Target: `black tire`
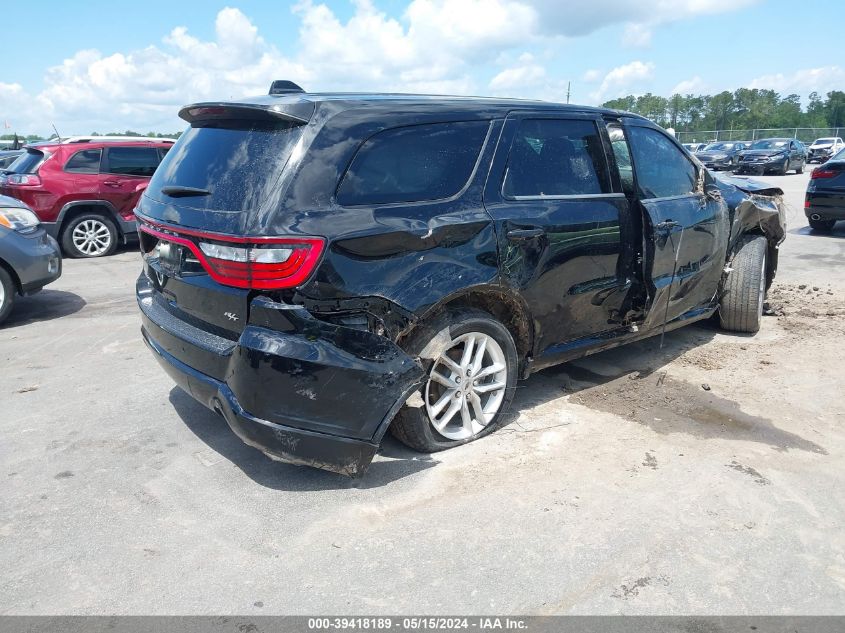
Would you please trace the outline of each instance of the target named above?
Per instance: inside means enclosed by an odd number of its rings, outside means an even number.
[[[67,256],[75,258],[83,258],[101,257],[113,254],[118,246],[118,232],[112,219],[105,215],[97,213],[84,213],[69,220],[62,228],[61,241],[63,251]],[[94,252],[86,252],[80,249],[74,241],[74,230],[85,222],[104,227],[108,237],[108,245],[101,250]]]
[[[779,171],[779,175],[786,175],[789,169],[789,159],[785,159],[784,164],[780,167]]]
[[[802,174],[804,171],[804,167],[805,165],[802,161],[796,169],[796,174]]]
[[[0,324],[2,324],[11,312],[14,304],[17,291],[17,287],[8,272],[0,265]]]
[[[465,308],[442,313],[430,322],[419,326],[403,345],[404,350],[421,360],[426,374],[430,375],[436,364],[435,359],[446,350],[443,346],[463,335],[470,333],[480,333],[492,338],[500,347],[505,359],[506,375],[504,395],[498,410],[488,424],[479,432],[465,439],[451,439],[444,436],[434,428],[426,404],[427,389],[425,384],[411,396],[391,424],[390,431],[400,442],[415,450],[426,453],[442,451],[486,436],[501,426],[513,397],[517,376],[518,360],[516,348],[510,332],[500,323],[487,313],[477,309]]]
[[[758,235],[747,235],[742,237],[737,245],[729,262],[730,271],[727,277],[720,300],[719,311],[720,324],[723,329],[736,332],[757,333],[760,328],[767,283],[766,272],[768,245],[765,237]]]
[[[836,220],[830,220],[820,219],[818,220],[808,219],[809,224],[812,230],[815,231],[827,233],[831,232],[834,227]]]

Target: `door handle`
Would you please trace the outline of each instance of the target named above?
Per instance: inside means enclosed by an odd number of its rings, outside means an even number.
[[[508,231],[507,238],[514,241],[525,240],[539,237],[545,234],[545,230],[541,228],[534,228],[530,229],[515,229]]]
[[[120,181],[112,180],[106,180],[102,182],[104,185],[112,187],[118,187],[121,185]]]

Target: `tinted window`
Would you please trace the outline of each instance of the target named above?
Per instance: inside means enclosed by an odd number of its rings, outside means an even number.
[[[505,197],[585,195],[606,193],[610,191],[602,143],[595,123],[588,121],[541,119],[527,119],[521,121],[511,148],[503,190]]]
[[[337,200],[342,205],[384,204],[443,199],[457,194],[467,183],[477,160],[489,126],[486,121],[429,124],[390,129],[374,135],[362,145],[352,162],[337,192]]]
[[[65,166],[65,171],[80,173],[98,173],[100,164],[101,153],[101,149],[90,149],[77,152],[70,158]]]
[[[45,153],[37,150],[28,150],[21,155],[10,165],[6,171],[21,174],[26,174],[35,173],[45,158]]]
[[[138,147],[113,147],[108,149],[108,173],[151,177],[159,163],[159,155],[156,148]]]
[[[639,127],[630,127],[629,132],[640,195],[646,198],[658,198],[685,195],[695,192],[696,182],[696,169],[679,148],[663,134],[654,129]]]
[[[180,206],[231,211],[255,210],[274,188],[294,146],[301,136],[302,127],[280,122],[221,120],[195,125],[187,130],[169,150],[154,175],[147,190],[147,195],[159,199],[168,198],[159,192],[166,186],[192,187],[211,191],[210,195],[177,199]]]

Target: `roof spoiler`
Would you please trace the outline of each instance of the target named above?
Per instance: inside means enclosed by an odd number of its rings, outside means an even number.
[[[191,124],[216,120],[246,120],[269,121],[285,121],[298,125],[308,123],[315,109],[315,103],[305,100],[301,100],[294,103],[282,103],[270,105],[225,102],[201,103],[185,106],[179,112],[179,117]]]
[[[270,86],[269,95],[279,95],[299,93],[305,94],[305,90],[292,81],[286,80],[274,80]]]

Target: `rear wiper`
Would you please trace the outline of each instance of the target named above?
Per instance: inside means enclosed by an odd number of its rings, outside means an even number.
[[[171,197],[180,197],[203,196],[210,195],[211,191],[205,189],[183,186],[166,186],[161,188],[161,193]]]

